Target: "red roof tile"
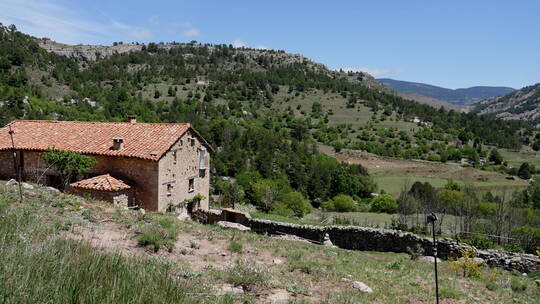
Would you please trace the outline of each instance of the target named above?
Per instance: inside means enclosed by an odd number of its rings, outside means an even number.
[[[71,187],[75,188],[91,190],[110,191],[116,191],[130,189],[131,187],[122,181],[113,177],[108,174],[106,174],[83,180],[70,184]]]
[[[42,151],[50,149],[68,150],[86,154],[128,157],[132,157],[157,161],[187,130],[191,129],[190,124],[146,123],[135,123],[60,121],[28,121],[22,120],[13,122],[0,130],[0,151],[12,149],[11,142],[8,131],[10,125],[14,132],[14,140],[16,149]],[[123,138],[124,146],[122,150],[112,150],[113,138]],[[192,129],[205,145],[212,149],[207,143],[196,131]]]

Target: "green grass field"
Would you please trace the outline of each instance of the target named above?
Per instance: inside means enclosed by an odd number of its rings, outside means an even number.
[[[47,191],[39,187],[25,193],[24,204],[19,204],[16,188],[0,186],[0,233],[2,264],[0,268],[0,302],[5,303],[268,303],[279,294],[288,303],[430,303],[434,302],[433,267],[430,263],[410,260],[406,254],[354,251],[274,238],[249,232],[243,232],[195,223],[178,221],[172,214],[119,210],[108,204]],[[534,281],[537,277],[511,273],[501,270],[482,269],[477,277],[464,277],[461,271],[453,269],[450,262],[444,261],[439,264],[440,295],[443,303],[537,303],[540,293]],[[140,233],[149,227],[158,231],[167,231],[166,237],[174,240],[174,244],[158,247],[157,251],[140,244]],[[352,287],[352,281],[360,281],[373,288],[373,294],[362,293]],[[158,234],[151,240],[155,245],[162,236]]]

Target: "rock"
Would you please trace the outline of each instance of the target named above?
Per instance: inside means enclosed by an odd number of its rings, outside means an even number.
[[[28,190],[33,190],[34,188],[34,186],[30,184],[26,183],[23,182],[22,184],[22,188]]]
[[[341,278],[341,281],[346,282],[350,282],[352,281],[348,278]]]
[[[290,296],[288,291],[281,289],[275,289],[277,290],[272,290],[270,295],[267,297],[268,302],[273,303],[288,303]]]
[[[45,189],[51,192],[60,192],[59,190],[53,187],[45,187]]]
[[[367,293],[373,293],[373,290],[368,286],[362,282],[358,281],[354,281],[352,285],[352,287],[362,292]]]
[[[282,264],[282,260],[280,259],[273,259],[273,264]]]
[[[18,182],[14,179],[10,179],[10,180],[6,182],[6,186],[14,186],[18,185]]]
[[[215,286],[218,295],[231,294],[243,294],[244,292],[242,288],[240,287],[235,286],[231,284],[222,284]]]
[[[247,231],[251,230],[250,228],[240,224],[236,223],[229,222],[225,221],[220,221],[216,223],[216,225],[221,227],[226,228],[236,229],[242,231]]]
[[[228,254],[224,252],[222,252],[219,254],[223,257],[227,256]]]
[[[336,247],[331,241],[328,233],[326,233],[324,237],[323,244],[325,246],[332,247]]]
[[[432,256],[423,256],[418,259],[420,262],[433,263],[434,263],[434,257]],[[438,263],[442,261],[439,258],[438,257],[437,260]]]

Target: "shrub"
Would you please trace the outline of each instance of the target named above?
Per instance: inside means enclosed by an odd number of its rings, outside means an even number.
[[[538,228],[527,226],[520,226],[512,230],[512,235],[519,240],[520,247],[524,250],[529,253],[533,253],[538,250],[540,250],[540,228]]]
[[[464,277],[480,277],[481,275],[482,266],[484,263],[483,261],[479,261],[475,259],[476,253],[472,247],[470,247],[461,250],[461,257],[457,258],[451,258],[451,268],[457,272],[462,271]]]
[[[332,199],[322,204],[322,208],[327,211],[346,212],[350,212],[357,211],[357,205],[353,198],[347,195],[343,194],[339,194]]]
[[[371,211],[376,212],[393,213],[397,212],[398,206],[398,205],[395,199],[393,198],[388,194],[380,194],[372,200],[371,205]]]
[[[273,209],[278,212],[285,213],[291,213],[286,211],[287,209],[292,211],[293,215],[298,217],[302,217],[306,214],[312,212],[312,207],[310,203],[301,193],[293,191],[283,195],[279,202]]]
[[[512,277],[511,282],[511,287],[512,291],[517,292],[522,292],[526,291],[527,287],[527,282],[517,277]]]
[[[240,286],[246,290],[250,291],[258,287],[263,287],[267,285],[268,281],[268,274],[262,270],[258,268],[252,263],[248,261],[243,259],[235,260],[235,263],[229,270],[227,274],[227,281],[232,284],[236,286]]]
[[[240,243],[234,240],[232,240],[229,242],[228,249],[229,251],[237,253],[241,253],[243,250],[243,245]]]
[[[411,260],[417,260],[422,256],[423,256],[425,251],[422,246],[421,246],[418,244],[416,244],[413,248],[409,247],[406,248],[407,253],[408,253]]]
[[[161,219],[157,222],[151,223],[146,225],[142,227],[137,238],[138,244],[145,247],[154,252],[158,252],[161,247],[164,246],[171,252],[174,250],[175,244],[177,237],[178,232],[174,224],[171,219]]]

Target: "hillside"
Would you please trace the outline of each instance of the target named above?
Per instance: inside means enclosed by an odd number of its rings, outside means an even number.
[[[421,104],[425,104],[433,107],[438,109],[442,107],[443,108],[447,110],[453,110],[458,112],[462,112],[462,108],[460,106],[447,102],[434,98],[425,96],[423,95],[413,93],[397,92],[396,90],[396,94],[401,97],[405,99],[413,100]]]
[[[528,86],[504,96],[487,99],[480,102],[473,107],[473,111],[479,114],[492,116],[506,120],[518,120],[526,122],[537,127],[540,127],[540,83],[530,86]]]
[[[477,86],[468,88],[450,89],[427,84],[403,81],[385,78],[377,80],[398,92],[416,94],[425,96],[448,102],[460,106],[465,106],[479,101],[488,98],[504,95],[513,92],[514,88],[504,87],[499,87]]]
[[[168,214],[122,210],[105,203],[67,195],[33,185],[25,188],[24,204],[19,204],[16,187],[6,187],[2,181],[0,190],[0,232],[2,263],[0,270],[0,296],[10,304],[26,301],[64,303],[78,302],[115,303],[280,303],[292,302],[313,303],[390,303],[403,302],[428,303],[433,301],[433,264],[412,260],[405,254],[353,251],[317,245],[295,240],[273,237],[203,225],[192,221],[183,222]],[[502,270],[493,273],[487,268],[481,270],[482,278],[471,276],[464,277],[460,271],[453,270],[451,263],[444,261],[439,264],[440,293],[443,303],[535,303],[539,295],[532,276],[527,277]],[[365,294],[352,286],[355,281],[363,282],[373,290]]]
[[[435,162],[459,162],[465,157],[477,166],[493,147],[518,150],[532,143],[538,130],[520,122],[506,121],[436,108],[399,97],[383,87],[368,74],[333,71],[303,56],[275,50],[261,50],[219,45],[191,43],[151,43],[143,45],[71,46],[32,37],[13,29],[2,27],[0,34],[0,127],[13,119],[44,119],[98,121],[124,121],[128,115],[136,115],[139,122],[190,122],[218,151],[212,156],[211,169],[213,178],[247,176],[252,183],[268,183],[284,192],[295,192],[316,205],[342,193],[364,199],[378,188],[364,167],[356,164],[342,164],[319,153],[318,148],[321,144],[331,146],[337,151],[343,149],[363,150],[387,157],[428,160]],[[212,194],[225,193],[229,187],[226,183],[217,185]],[[245,199],[252,198],[254,192],[246,188]]]

